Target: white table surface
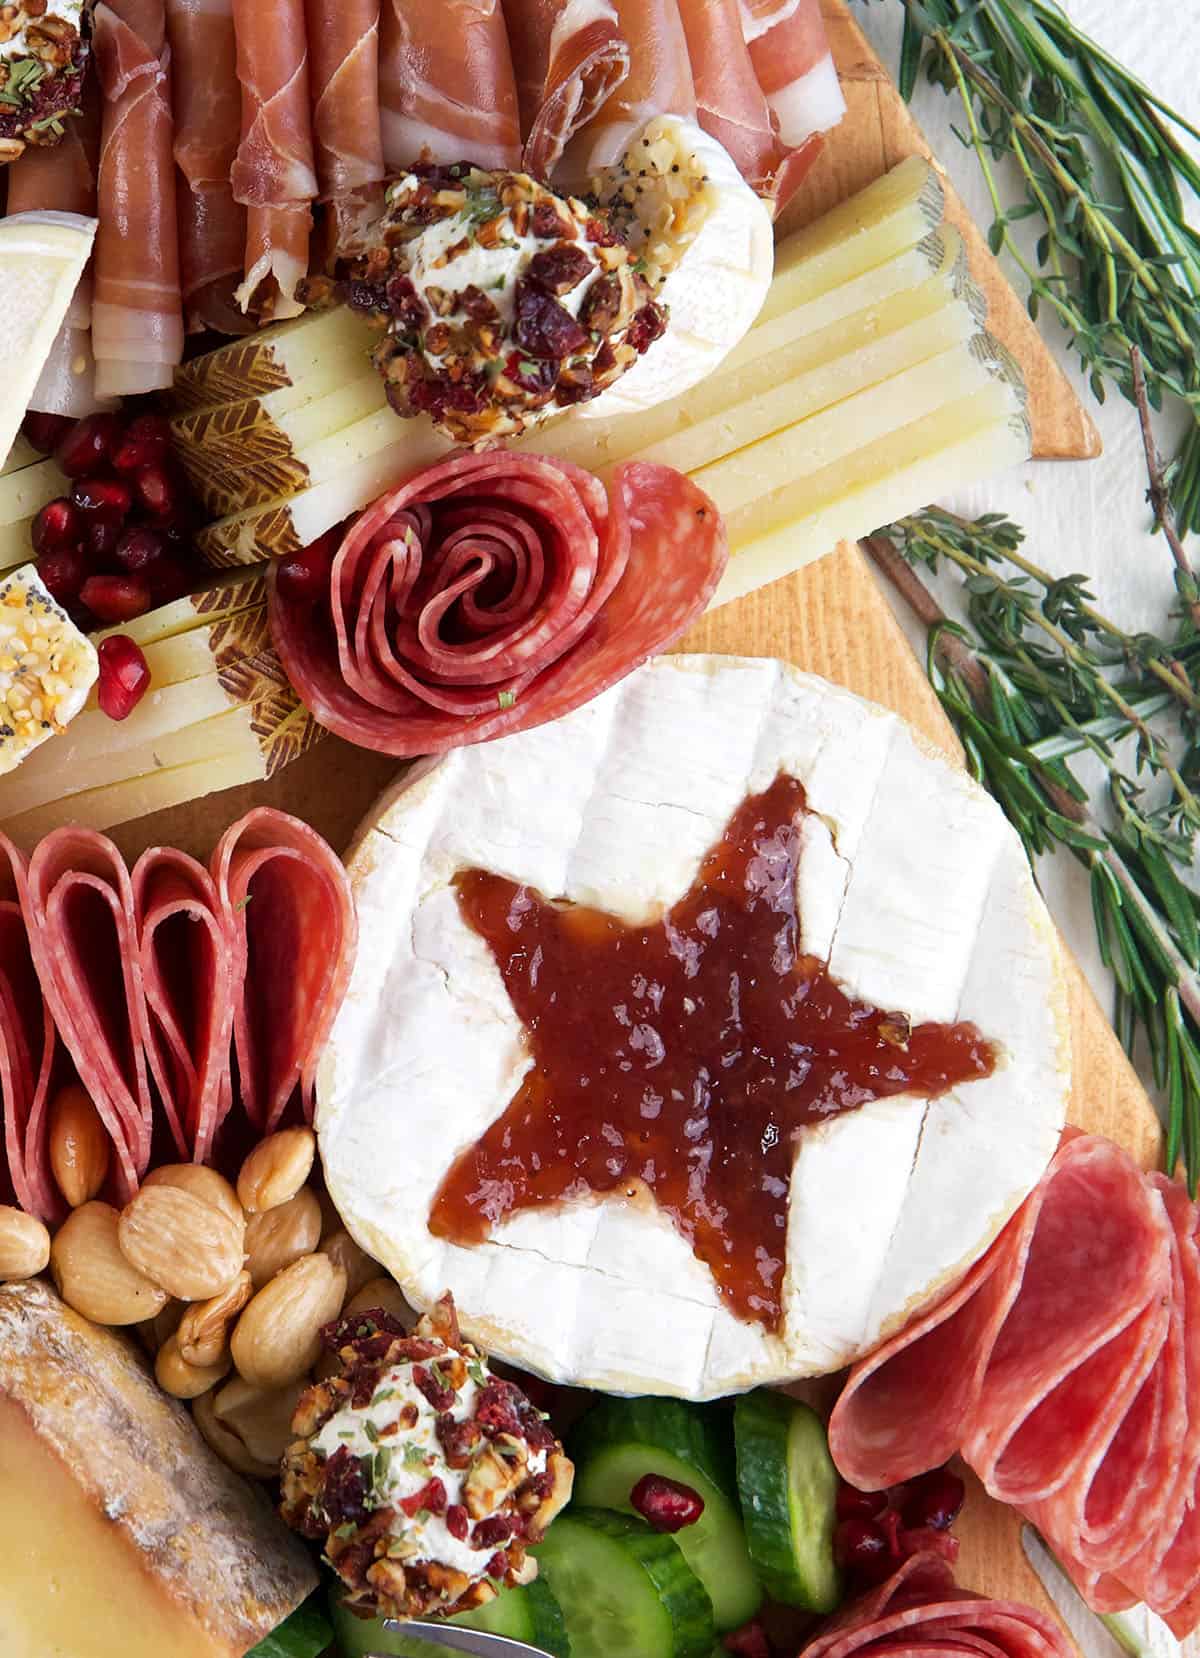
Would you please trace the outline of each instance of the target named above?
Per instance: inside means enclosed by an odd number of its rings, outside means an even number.
[[[1171,558],[1163,539],[1149,535],[1142,447],[1134,408],[1113,391],[1102,407],[1093,398],[1056,325],[1044,320],[1041,328],[1097,424],[1105,451],[1092,462],[1035,462],[941,504],[971,515],[1001,510],[1024,528],[1029,556],[1053,573],[1086,572],[1101,610],[1125,628],[1162,630],[1174,597]],[[1195,0],[1064,0],[1069,15],[1196,125],[1200,125],[1200,4]],[[1072,858],[1062,854],[1040,860],[1038,873],[1047,901],[1106,1009],[1112,1007],[1111,981],[1096,951],[1086,876]],[[951,121],[961,123],[961,104],[921,80],[912,108],[935,151],[982,227],[991,220],[976,159],[951,132]],[[893,73],[897,66],[902,12],[901,0],[856,0],[855,14]],[[889,592],[914,646],[923,653],[923,634]],[[1169,452],[1178,423],[1160,422],[1160,447]],[[939,595],[950,609],[956,582],[938,583]],[[1022,274],[1010,263],[1008,273],[1023,295]],[[1194,539],[1193,554],[1200,566],[1200,538]]]

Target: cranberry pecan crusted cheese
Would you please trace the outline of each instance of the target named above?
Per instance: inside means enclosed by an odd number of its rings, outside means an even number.
[[[350,262],[347,278],[334,288],[352,307],[386,319],[386,334],[373,354],[393,407],[404,417],[425,413],[454,441],[468,445],[520,434],[531,421],[593,398],[617,381],[666,330],[666,316],[630,248],[604,209],[559,196],[524,173],[487,172],[462,162],[449,166],[420,165],[390,187],[386,210],[364,253]],[[318,278],[309,288],[330,286]]]
[[[461,1339],[452,1300],[446,1296],[410,1335],[381,1309],[343,1319],[326,1331],[327,1343],[340,1362],[340,1373],[307,1389],[298,1404],[283,1470],[283,1516],[296,1530],[323,1545],[326,1556],[347,1587],[346,1608],[363,1616],[415,1617],[452,1614],[487,1603],[501,1587],[527,1583],[538,1574],[526,1545],[538,1542],[571,1493],[573,1469],[544,1417],[513,1383],[495,1377],[478,1351]]]
[[[20,0],[0,6],[0,164],[16,160],[27,146],[53,146],[63,137],[65,120],[78,113],[88,47],[85,31],[88,0]]]

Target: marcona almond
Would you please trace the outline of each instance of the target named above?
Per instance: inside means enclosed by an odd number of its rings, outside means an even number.
[[[251,1299],[253,1288],[250,1272],[242,1270],[221,1293],[207,1301],[193,1304],[184,1314],[177,1333],[180,1354],[187,1364],[202,1368],[214,1366],[228,1358],[230,1332],[234,1320]]]
[[[231,1348],[239,1374],[252,1385],[268,1391],[287,1386],[311,1370],[321,1352],[320,1329],[339,1314],[345,1297],[345,1272],[324,1255],[314,1254],[299,1260],[272,1279],[246,1307],[233,1332]]]
[[[264,1139],[246,1158],[238,1177],[237,1194],[247,1215],[265,1213],[291,1200],[308,1180],[315,1158],[316,1140],[311,1128],[298,1128],[280,1131]]]
[[[220,1293],[242,1269],[244,1222],[235,1223],[229,1215],[181,1187],[169,1185],[146,1186],[128,1203],[119,1220],[119,1245],[128,1260],[167,1293],[187,1301],[206,1300]]]
[[[244,1213],[232,1184],[216,1171],[197,1164],[162,1165],[148,1173],[143,1182],[144,1187],[171,1186],[182,1190],[222,1211],[235,1223],[244,1225]]]
[[[59,1229],[52,1242],[50,1266],[60,1294],[71,1308],[98,1324],[116,1326],[134,1324],[156,1317],[169,1300],[167,1293],[132,1264],[122,1252],[118,1242],[119,1216],[114,1207],[94,1200],[75,1209]]]
[[[191,1400],[210,1390],[228,1375],[232,1362],[227,1353],[216,1364],[200,1366],[189,1363],[181,1353],[178,1334],[169,1338],[158,1354],[155,1366],[155,1376],[160,1386],[167,1392],[180,1399]]]
[[[245,1244],[248,1266],[255,1290],[260,1289],[279,1272],[297,1260],[315,1251],[321,1239],[321,1211],[317,1197],[311,1187],[305,1187],[287,1203],[261,1214],[250,1216],[246,1221]]]
[[[266,1391],[252,1386],[240,1377],[234,1377],[214,1394],[213,1412],[221,1424],[241,1439],[249,1454],[258,1462],[279,1464],[287,1447],[294,1441],[292,1422],[299,1399],[308,1384],[303,1377],[282,1389]]]
[[[214,1408],[214,1395],[211,1391],[196,1398],[192,1404],[193,1417],[203,1437],[215,1454],[228,1466],[240,1474],[254,1478],[269,1480],[277,1478],[279,1474],[278,1466],[259,1461],[252,1457],[241,1439],[217,1419]]]
[[[111,1144],[96,1107],[87,1091],[77,1082],[60,1089],[50,1105],[47,1132],[49,1158],[53,1175],[68,1206],[73,1209],[96,1197],[102,1188],[110,1166]]]
[[[137,1333],[147,1351],[152,1358],[156,1357],[168,1339],[176,1333],[187,1305],[181,1301],[171,1298],[155,1317],[138,1325]]]
[[[379,1309],[389,1314],[408,1329],[416,1322],[417,1315],[393,1280],[384,1275],[371,1280],[346,1302],[343,1312],[348,1315]]]
[[[9,1282],[28,1279],[44,1270],[50,1259],[51,1243],[49,1231],[41,1221],[14,1207],[0,1206],[0,1281]]]
[[[347,1280],[347,1297],[352,1298],[364,1285],[380,1274],[379,1264],[359,1247],[344,1228],[321,1242],[321,1251],[345,1271]]]

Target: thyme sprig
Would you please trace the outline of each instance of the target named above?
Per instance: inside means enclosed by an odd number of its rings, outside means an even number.
[[[1115,978],[1115,1026],[1128,1052],[1144,1034],[1166,1106],[1168,1168],[1182,1158],[1193,1195],[1200,1180],[1200,893],[1190,872],[1200,823],[1200,703],[1192,682],[1200,667],[1200,639],[1184,613],[1174,638],[1128,633],[1098,611],[1083,575],[1055,577],[1022,552],[1023,532],[1000,514],[969,521],[935,507],[895,523],[864,543],[872,557],[928,629],[927,665],[931,683],[961,739],[971,773],[997,798],[1022,840],[1032,863],[1056,846],[1066,848],[1088,871],[1096,933],[1102,959]],[[947,617],[916,571],[921,567],[959,572],[967,615],[965,627]],[[1108,821],[1100,822],[1069,760],[1084,753],[1097,760],[1106,783]],[[1133,741],[1132,771],[1117,747]]]
[[[1063,323],[1101,401],[1110,384],[1134,401],[1133,351],[1141,354],[1149,403],[1157,409],[1167,397],[1182,399],[1192,418],[1166,478],[1183,532],[1200,531],[1200,236],[1186,223],[1184,201],[1189,191],[1200,191],[1200,167],[1182,139],[1200,139],[1199,131],[1073,24],[1053,0],[901,0],[905,10],[900,77],[901,91],[910,98],[923,62],[928,80],[959,96],[967,125],[958,135],[976,153],[991,201],[990,246],[1013,257],[1029,283],[1028,308],[1035,321],[1044,306]],[[1009,160],[1024,199],[1006,207],[994,163]],[[1012,226],[1029,218],[1041,229],[1033,259],[1029,257]]]

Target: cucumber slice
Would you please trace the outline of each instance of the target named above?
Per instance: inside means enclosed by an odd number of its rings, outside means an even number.
[[[489,1631],[526,1642],[557,1658],[571,1658],[571,1650],[560,1608],[550,1588],[538,1579],[529,1585],[504,1589],[487,1605],[452,1617],[448,1622]],[[390,1658],[428,1658],[433,1650],[428,1643],[398,1630],[389,1630],[382,1619],[362,1619],[349,1612],[335,1590],[330,1594],[330,1608],[339,1658],[364,1658],[368,1654],[380,1654]]]
[[[731,1445],[713,1421],[713,1413],[671,1399],[613,1399],[602,1402],[585,1416],[572,1436],[571,1452],[576,1464],[574,1495],[576,1502],[631,1513],[630,1492],[646,1473],[661,1475],[692,1487],[704,1501],[704,1513],[697,1523],[673,1534],[675,1542],[711,1597],[715,1626],[720,1633],[736,1629],[752,1617],[762,1602],[762,1589],[749,1554],[737,1501]]]
[[[811,1408],[778,1394],[758,1392],[738,1398],[733,1411],[738,1484],[750,1553],[768,1594],[778,1601],[817,1612],[831,1612],[841,1600],[841,1579],[833,1555],[837,1475],[829,1452],[824,1424]]]
[[[531,1551],[562,1610],[573,1658],[709,1658],[715,1638],[711,1601],[671,1536],[656,1533],[640,1520],[598,1509],[574,1508],[556,1519],[543,1542]]]

